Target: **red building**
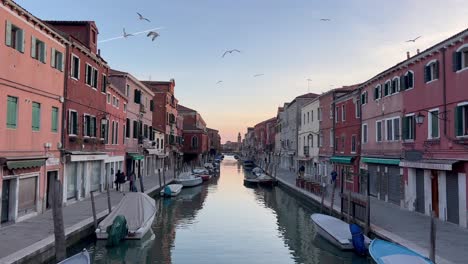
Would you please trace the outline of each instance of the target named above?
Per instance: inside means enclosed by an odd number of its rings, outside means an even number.
[[[208,157],[209,146],[208,145],[209,141],[205,122],[201,116],[197,111],[181,105],[179,104],[177,107],[178,112],[183,118],[183,143],[184,162],[205,162]]]
[[[66,62],[65,66],[66,76],[63,129],[64,137],[63,141],[65,160],[64,199],[69,200],[81,199],[89,196],[90,191],[102,191],[107,185],[105,174],[105,161],[108,157],[106,153],[106,145],[103,136],[108,133],[99,125],[107,118],[106,101],[106,94],[108,85],[107,78],[109,68],[105,60],[101,58],[97,49],[98,29],[93,21],[45,21],[66,38],[70,43],[65,54]]]
[[[334,165],[334,169],[338,174],[340,181],[345,183],[343,188],[355,192],[359,192],[359,173],[360,151],[360,128],[361,124],[360,117],[360,105],[359,101],[360,95],[360,89],[357,86],[349,87],[352,91],[336,96],[333,102],[334,108],[334,155],[329,159]]]
[[[46,24],[12,1],[3,1],[0,5],[0,78],[0,121],[0,196],[2,200],[0,207],[1,224],[9,222],[17,222],[42,212],[50,207],[51,189],[48,184],[55,178],[61,179],[63,174],[62,166],[60,162],[61,134],[62,125],[60,121],[63,111],[64,73],[65,69],[64,62],[66,51],[67,40],[52,29]]]
[[[207,129],[208,136],[209,142],[209,150],[211,155],[215,155],[221,151],[221,138],[219,134],[219,131],[214,129],[208,128]]]
[[[275,133],[276,121],[276,116],[267,120],[263,121],[259,123],[254,126],[254,149],[256,150],[256,154],[258,159],[264,161],[264,159],[271,160],[271,156],[274,151],[275,137],[276,131]]]

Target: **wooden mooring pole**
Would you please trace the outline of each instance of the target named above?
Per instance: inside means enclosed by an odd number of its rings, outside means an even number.
[[[347,204],[347,217],[348,223],[352,223],[350,222],[351,220],[351,190],[348,190],[348,194],[347,199],[348,199]]]
[[[94,192],[95,191],[91,191],[90,193],[92,206],[92,210],[94,223],[94,228],[97,229],[97,218],[95,205]]]
[[[162,187],[161,170],[159,168],[158,171],[158,175],[159,183],[159,187]]]
[[[435,220],[434,215],[435,217],[435,212],[433,211],[431,211],[430,234],[430,252],[429,257],[432,261],[432,262],[436,263],[435,259],[436,253],[435,255],[436,245],[436,231]]]
[[[108,210],[110,214],[112,209],[111,203],[110,190],[110,186],[108,183],[107,192],[107,196]]]
[[[62,186],[59,180],[55,178],[54,182],[53,197],[53,209],[54,232],[55,242],[55,253],[56,261],[59,262],[65,259],[66,255],[66,244],[64,226],[62,206]]]
[[[324,200],[326,192],[327,187],[325,183],[323,183],[322,186],[321,201],[320,211],[322,214],[324,204]]]
[[[334,200],[336,185],[336,181],[333,181],[332,186],[331,204],[330,205],[330,213],[328,214],[332,215],[333,213]]]

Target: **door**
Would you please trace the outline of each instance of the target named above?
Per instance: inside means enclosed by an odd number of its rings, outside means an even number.
[[[400,173],[400,168],[397,166],[388,166],[388,178],[389,182],[388,187],[388,200],[393,203],[397,205],[400,205],[401,182]]]
[[[380,177],[379,176],[380,196],[379,195],[380,200],[381,200],[385,201],[388,196],[388,190],[389,178],[388,167],[380,165],[379,167],[378,165],[378,173]]]
[[[1,223],[8,222],[9,220],[9,206],[10,186],[10,180],[5,180],[3,181],[2,190],[2,204],[1,219]]]
[[[46,203],[46,209],[50,209],[52,207],[53,191],[55,179],[57,179],[57,171],[48,171],[47,174],[47,184]]]
[[[446,177],[446,190],[447,198],[446,196],[447,206],[447,221],[457,224],[459,224],[459,204],[458,181],[458,177],[457,173],[451,172],[447,172]]]
[[[377,166],[373,165],[368,165],[368,169],[370,184],[370,195],[376,197],[378,192],[377,191],[378,181],[377,176],[378,178],[377,170]]]
[[[415,209],[416,211],[421,213],[425,213],[424,196],[424,170],[422,169],[416,169],[416,204]]]
[[[433,210],[435,214],[435,218],[439,216],[439,204],[438,185],[438,174],[436,170],[431,170],[431,181],[432,205],[432,210]]]

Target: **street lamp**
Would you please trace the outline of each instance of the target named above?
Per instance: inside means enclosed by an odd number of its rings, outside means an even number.
[[[415,117],[416,124],[421,125],[422,125],[424,121],[425,115],[423,115],[420,111]]]

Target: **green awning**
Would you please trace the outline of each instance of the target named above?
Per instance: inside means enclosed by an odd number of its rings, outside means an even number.
[[[330,158],[330,162],[340,163],[345,164],[352,164],[352,159],[355,157],[351,156],[333,156]]]
[[[139,154],[129,154],[130,157],[134,160],[143,160],[144,158],[144,156]]]
[[[18,169],[29,168],[40,167],[44,165],[45,165],[46,159],[33,159],[29,160],[21,160],[7,161],[6,164],[9,170],[10,169]]]
[[[395,159],[379,158],[363,157],[361,162],[368,163],[382,164],[393,165],[399,165],[400,161],[400,159]]]

